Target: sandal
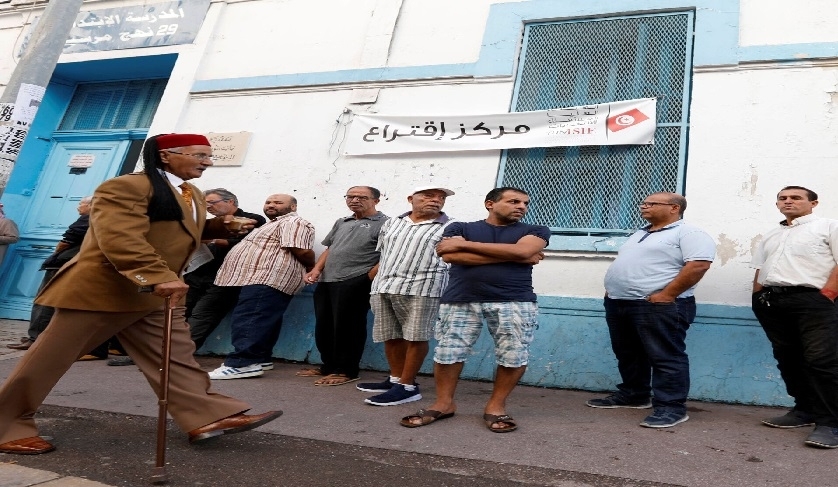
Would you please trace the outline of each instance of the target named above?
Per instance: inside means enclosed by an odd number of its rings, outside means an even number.
[[[424,426],[432,423],[438,420],[449,418],[454,416],[456,412],[445,413],[435,410],[427,409],[420,409],[414,414],[403,417],[400,422],[403,427],[414,428]],[[415,423],[410,420],[414,420],[419,419],[421,423]]]
[[[314,385],[319,386],[337,386],[342,385],[353,382],[358,381],[359,377],[350,378],[345,374],[330,374],[314,382]]]
[[[486,414],[482,415],[488,429],[493,432],[498,433],[503,433],[515,431],[518,427],[513,418],[505,414],[500,415]],[[502,424],[505,426],[493,427],[492,424]]]
[[[320,369],[312,368],[305,368],[295,373],[295,375],[299,377],[309,377],[324,376]]]

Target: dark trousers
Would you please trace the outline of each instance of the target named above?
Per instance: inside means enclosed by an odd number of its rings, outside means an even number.
[[[371,282],[366,273],[356,277],[338,282],[320,282],[314,292],[314,307],[316,319],[315,334],[315,341],[323,363],[320,370],[324,375],[333,374],[344,374],[352,378],[358,377],[359,365],[364,349],[367,337],[367,316],[370,306]]]
[[[293,296],[266,285],[248,285],[242,287],[238,301],[233,311],[232,319],[231,339],[234,351],[225,358],[224,364],[231,367],[241,367],[271,361],[272,351],[279,337],[283,320],[283,316]]]
[[[27,333],[30,339],[35,340],[46,328],[54,314],[56,308],[35,304],[33,304],[30,316],[30,321]],[[115,349],[125,356],[126,352],[116,337],[112,337],[111,339],[100,344],[88,353],[98,357],[108,357],[110,348]],[[39,287],[38,292],[42,290],[52,278],[57,273],[58,269],[46,269],[45,274]]]
[[[35,340],[43,332],[50,321],[54,313],[54,308],[47,306],[33,304],[30,316],[30,321],[27,333],[30,339]],[[38,294],[52,278],[57,273],[58,269],[46,269],[45,274],[38,289]]]
[[[794,293],[754,293],[752,301],[752,309],[771,343],[778,368],[785,383],[788,394],[795,399],[795,409],[813,415],[816,424],[838,428],[838,310],[833,302],[814,289],[810,292]],[[760,300],[761,296],[768,299],[764,302]]]
[[[675,303],[652,303],[645,300],[618,300],[605,297],[605,312],[613,350],[618,362],[618,368],[623,382],[617,386],[619,393],[630,401],[644,401],[653,393],[652,403],[654,407],[670,410],[682,414],[686,413],[686,401],[690,387],[689,364],[685,343],[686,333],[696,314],[695,301],[693,297],[676,299]]]
[[[190,333],[197,350],[201,348],[206,340],[224,318],[236,305],[241,287],[225,286],[217,286],[213,284],[215,274],[199,274],[201,268],[194,272],[185,275],[184,280],[190,286],[186,299],[186,318],[190,328]]]

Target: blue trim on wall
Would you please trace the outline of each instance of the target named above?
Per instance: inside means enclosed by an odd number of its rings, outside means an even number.
[[[696,11],[693,67],[721,65],[733,65],[746,62],[783,62],[838,57],[838,43],[825,43],[774,45],[740,47],[738,43],[739,31],[739,0],[603,0],[595,2],[588,0],[533,0],[531,1],[493,4],[490,8],[478,59],[475,63],[429,65],[404,67],[389,67],[232,78],[199,80],[193,84],[192,93],[316,86],[339,84],[469,77],[511,77],[518,59],[518,47],[525,23],[561,19],[593,17],[692,9]]]
[[[786,392],[771,352],[770,344],[749,308],[699,303],[697,318],[688,333],[687,344],[691,367],[691,399],[779,406],[789,406],[793,404]],[[542,295],[539,299],[539,325],[530,352],[530,362],[521,383],[535,386],[602,391],[612,391],[620,381],[615,359],[611,349],[601,298],[582,298]],[[311,285],[293,299],[285,316],[280,336],[272,355],[277,358],[320,364],[320,358],[314,343],[314,318]],[[462,378],[492,381],[495,369],[493,343],[485,330],[463,369]],[[227,354],[232,351],[229,336],[229,321],[225,320],[206,342],[201,353]],[[382,344],[374,344],[369,337],[361,364],[363,369],[387,373],[388,368]],[[433,369],[432,357],[435,341],[431,339],[431,350],[420,372],[431,375]],[[368,337],[372,336],[372,314],[368,318]],[[420,378],[419,382],[431,382],[432,378]]]

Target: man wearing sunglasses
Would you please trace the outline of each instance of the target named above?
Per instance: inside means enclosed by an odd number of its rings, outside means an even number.
[[[668,428],[688,420],[686,401],[689,390],[689,365],[685,342],[686,332],[695,317],[696,309],[693,293],[696,285],[710,267],[715,255],[715,242],[706,232],[682,220],[687,204],[686,199],[678,194],[661,192],[649,195],[639,204],[640,216],[650,223],[636,232],[622,245],[615,260],[605,275],[605,315],[622,382],[617,387],[618,391],[610,396],[587,401],[588,406],[596,408],[625,408],[644,409],[653,407],[653,413],[645,418],[639,425],[651,428]]]
[[[235,307],[241,287],[234,286],[217,286],[213,283],[225,257],[232,247],[241,241],[242,237],[235,236],[231,238],[211,239],[201,241],[213,258],[197,266],[192,262],[188,268],[183,280],[190,286],[186,298],[186,319],[190,326],[190,332],[197,351],[202,347],[205,341],[229,311]],[[235,194],[223,188],[215,188],[204,192],[206,200],[207,212],[217,217],[229,215],[251,219],[257,222],[254,227],[261,227],[266,221],[263,216],[241,210],[238,206],[238,200]]]

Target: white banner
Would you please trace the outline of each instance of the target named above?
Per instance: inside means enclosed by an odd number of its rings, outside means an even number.
[[[433,116],[424,115],[410,116],[360,115],[353,117],[344,154],[351,155],[444,151],[481,150],[538,147],[640,144],[653,144],[656,125],[656,98],[650,98],[539,111],[506,113],[493,115]]]

